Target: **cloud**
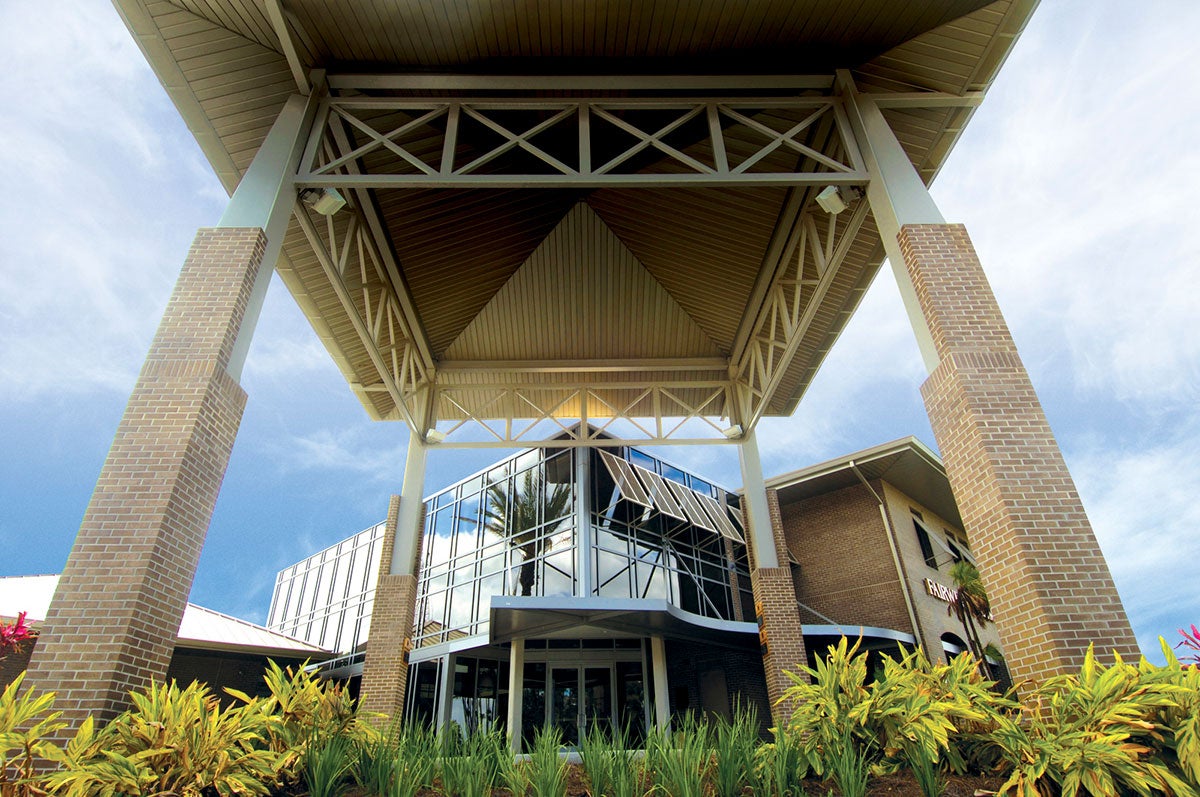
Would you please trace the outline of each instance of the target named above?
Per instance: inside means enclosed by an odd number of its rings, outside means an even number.
[[[407,447],[406,427],[395,424],[376,424],[370,427],[354,426],[327,426],[303,435],[291,435],[281,443],[267,442],[263,444],[265,451],[283,472],[314,471],[342,476],[350,475],[372,482],[398,482],[403,473]],[[384,429],[392,430],[392,434],[380,433]]]
[[[1179,425],[1165,442],[1150,443],[1127,450],[1115,450],[1101,440],[1072,452],[1073,472],[1096,533],[1146,655],[1159,659],[1157,638],[1160,634],[1175,642],[1175,629],[1200,621],[1200,594],[1195,589],[1200,551],[1200,504],[1196,501],[1194,457],[1200,446],[1200,424],[1193,419],[1189,425]]]
[[[11,185],[21,186],[21,201],[8,203],[0,220],[0,236],[4,241],[0,275],[14,289],[0,294],[0,397],[26,400],[49,394],[82,394],[93,390],[127,392],[148,344],[193,230],[205,218],[214,216],[219,205],[196,199],[216,185],[210,169],[198,169],[199,153],[183,125],[167,108],[163,92],[117,17],[100,3],[54,4],[9,3],[0,7],[0,39],[4,70],[0,70],[0,89],[7,101],[0,108],[0,163]],[[191,179],[178,178],[181,164]]]

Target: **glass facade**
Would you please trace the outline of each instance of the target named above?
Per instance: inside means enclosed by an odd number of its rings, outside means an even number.
[[[284,569],[278,574],[268,617],[267,628],[336,652],[347,653],[354,651],[367,639],[375,587],[377,582],[385,528],[385,523],[380,523]]]
[[[627,599],[663,600],[687,612],[722,621],[754,618],[746,546],[741,539],[729,492],[633,448],[618,448],[607,451],[547,448],[523,452],[428,498],[414,639],[416,649],[487,634],[491,596],[588,596]],[[590,475],[582,488],[574,475],[580,471],[579,457],[587,458],[582,470]],[[585,499],[587,527],[579,531],[580,501]],[[612,458],[633,467],[617,466]]]

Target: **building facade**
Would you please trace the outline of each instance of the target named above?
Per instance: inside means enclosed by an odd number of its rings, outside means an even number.
[[[633,447],[534,449],[511,456],[426,498],[413,616],[399,635],[408,640],[405,715],[428,725],[520,729],[513,740],[527,739],[542,725],[558,726],[567,744],[575,744],[593,725],[627,727],[636,735],[690,709],[727,717],[737,704],[753,705],[765,723],[773,715],[765,657],[777,643],[752,590],[751,567],[738,494]],[[954,593],[948,565],[972,556],[941,464],[925,446],[910,438],[769,480],[791,577],[767,597],[799,610],[806,659],[811,661],[841,636],[859,637],[867,651],[891,653],[921,645],[936,659],[967,650],[969,634],[946,608]],[[354,551],[378,564],[383,522],[280,572],[270,613],[271,627],[317,643],[339,639],[341,657],[326,664],[329,675],[357,680],[374,653],[366,634],[377,578],[345,579]],[[986,622],[978,636],[999,650],[996,629]],[[787,670],[807,661],[780,662]],[[352,622],[357,633],[337,632]],[[328,611],[317,596],[330,596]]]

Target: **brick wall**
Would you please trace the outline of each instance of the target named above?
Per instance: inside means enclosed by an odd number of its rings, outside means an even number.
[[[865,486],[860,484],[782,506],[782,525],[787,541],[799,564],[795,577],[796,594],[799,601],[842,625],[865,625],[904,631],[912,631],[901,582],[887,539],[878,503]],[[824,625],[827,621],[801,608],[801,616],[805,622]],[[877,491],[883,490],[880,482],[872,484]]]
[[[705,708],[701,697],[700,676],[708,670],[721,670],[725,675],[730,711],[739,705],[754,706],[760,721],[760,732],[765,738],[771,722],[771,711],[761,658],[756,645],[738,649],[676,639],[666,639],[665,645],[670,712],[676,717],[688,710],[699,711]],[[687,694],[686,704],[679,700],[681,691]]]
[[[366,649],[361,690],[361,704],[364,709],[391,717],[401,716],[404,708],[408,673],[408,655],[414,622],[424,523],[424,510],[418,517],[417,543],[412,575],[392,575],[391,571],[401,498],[395,495],[390,498],[378,580],[373,601],[370,630]]]
[[[1045,677],[1077,667],[1091,641],[1101,655],[1114,651],[1136,659],[1138,648],[1123,607],[1068,470],[966,232],[962,225],[907,225],[899,236],[906,264],[941,361],[922,389],[929,417],[989,595],[1014,680]]]
[[[28,672],[31,683],[58,694],[57,706],[73,729],[89,714],[107,720],[126,707],[128,692],[165,676],[199,556],[247,396],[226,371],[266,243],[259,229],[203,229],[198,232],[122,419],[55,594]]]

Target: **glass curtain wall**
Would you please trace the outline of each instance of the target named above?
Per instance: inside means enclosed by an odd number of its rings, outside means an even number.
[[[427,503],[415,643],[420,648],[487,632],[489,598],[494,595],[539,596],[577,596],[578,578],[575,565],[577,492],[572,480],[576,450],[539,449],[525,452],[435,495]]]

